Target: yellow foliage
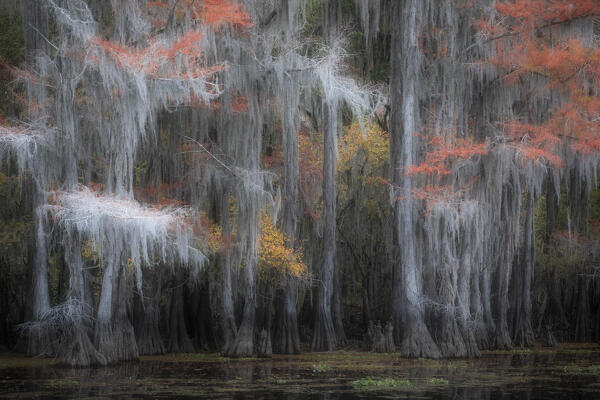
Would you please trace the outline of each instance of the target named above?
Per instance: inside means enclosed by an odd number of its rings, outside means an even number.
[[[206,237],[206,245],[210,252],[213,253],[218,252],[223,246],[222,230],[221,227],[215,224],[211,224],[208,229],[208,233]]]
[[[281,274],[289,275],[299,278],[307,275],[308,271],[307,267],[302,260],[303,255],[301,250],[286,247],[284,233],[277,229],[274,225],[270,217],[266,214],[261,214],[261,234],[259,238],[258,260],[259,268],[262,272],[273,270]]]
[[[364,131],[356,121],[350,127],[343,139],[343,145],[340,150],[338,166],[338,173],[352,168],[357,158],[367,161],[371,170],[375,170],[383,168],[388,161],[389,157],[389,135],[376,124],[371,124]]]
[[[386,208],[387,196],[387,182],[385,178],[389,172],[389,135],[376,124],[372,124],[363,129],[355,121],[348,129],[340,145],[338,168],[338,197],[342,204],[354,200],[358,200],[357,206],[364,207],[368,213],[373,212],[377,213]]]
[[[92,241],[87,240],[83,242],[81,250],[82,255],[85,260],[90,260],[88,261],[97,262],[98,260],[98,254],[96,244]]]
[[[223,237],[222,229],[220,225],[216,224],[207,216],[205,212],[201,212],[196,219],[188,221],[191,225],[195,234],[199,248],[208,253],[212,254],[228,249],[231,245],[231,237]]]

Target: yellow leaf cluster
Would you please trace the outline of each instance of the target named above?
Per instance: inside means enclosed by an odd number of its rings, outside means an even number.
[[[86,260],[97,262],[98,258],[98,254],[96,244],[92,241],[87,240],[83,242],[81,249],[82,257]]]
[[[259,269],[264,272],[273,270],[281,274],[288,275],[293,277],[300,278],[307,275],[308,269],[306,265],[302,260],[303,255],[301,250],[287,247],[286,244],[285,235],[278,229],[274,225],[270,217],[266,214],[261,214],[261,234],[259,238],[258,260],[259,264]]]
[[[222,230],[221,227],[215,224],[211,224],[211,225],[208,229],[208,233],[206,236],[206,245],[210,252],[213,253],[218,252],[223,246]]]
[[[352,168],[360,160],[367,162],[370,172],[383,168],[388,161],[389,157],[389,135],[376,124],[371,124],[363,130],[358,123],[354,122],[349,128],[343,139],[343,145],[340,149],[338,167],[338,173]]]

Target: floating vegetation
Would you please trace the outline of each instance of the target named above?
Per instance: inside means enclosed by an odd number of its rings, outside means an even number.
[[[328,365],[324,363],[313,364],[313,372],[318,373],[325,373],[330,371],[331,367]]]
[[[448,385],[449,383],[449,381],[445,379],[441,378],[430,378],[426,380],[426,382],[427,384],[433,386],[441,386]]]
[[[494,350],[481,352],[486,354],[507,355],[530,355],[534,353],[534,350],[530,349],[526,349],[514,348],[516,349],[504,350]]]
[[[257,360],[256,358],[238,359],[234,359],[227,357],[225,357],[217,353],[180,353],[176,354],[154,355],[140,356],[141,361],[156,361],[174,363],[186,363],[190,362],[207,363],[226,363],[232,361],[245,361],[243,360],[253,361]]]
[[[391,378],[385,378],[381,379],[368,377],[370,378],[364,378],[357,380],[351,382],[353,388],[360,390],[371,389],[391,389],[406,388],[410,388],[413,386],[409,380],[403,380]]]
[[[583,366],[576,364],[570,364],[563,367],[561,371],[563,375],[580,376],[595,376],[600,377],[600,365]]]
[[[80,380],[79,379],[71,378],[60,378],[58,379],[52,379],[44,382],[44,384],[53,388],[57,388],[58,389],[70,387],[79,385],[80,384]]]
[[[49,397],[78,396],[83,388],[90,397],[129,397],[160,396],[164,398],[179,398],[187,396],[203,399],[214,399],[221,392],[225,398],[261,396],[268,398],[286,398],[286,394],[292,394],[299,400],[305,400],[325,391],[332,394],[333,398],[346,398],[355,395],[370,399],[396,398],[404,393],[423,393],[438,399],[451,399],[456,385],[468,398],[493,397],[499,393],[517,396],[535,391],[543,398],[569,400],[579,393],[589,393],[583,400],[595,400],[594,391],[598,390],[600,367],[600,352],[595,352],[592,360],[556,350],[551,358],[553,365],[542,357],[527,357],[517,360],[511,355],[486,355],[476,360],[437,361],[437,368],[424,360],[396,359],[371,353],[351,352],[332,354],[277,355],[270,359],[243,358],[237,359],[224,357],[217,353],[186,353],[151,356],[142,356],[140,363],[130,363],[98,369],[53,368],[53,359],[33,359],[7,354],[0,355],[0,398],[35,397],[34,393],[42,392]],[[555,389],[565,385],[565,379],[576,382],[578,388],[564,393]],[[24,386],[23,375],[35,377],[30,386]],[[362,371],[362,360],[369,360],[368,372]]]

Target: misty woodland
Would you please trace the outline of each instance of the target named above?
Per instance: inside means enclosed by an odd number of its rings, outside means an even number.
[[[597,180],[600,157],[600,2],[591,0],[1,0],[0,26],[0,345],[32,356],[53,357],[61,364],[80,367],[113,364],[151,354],[214,351],[232,358],[355,348],[413,358],[477,357],[485,350],[553,346],[560,342],[600,342],[600,193]]]

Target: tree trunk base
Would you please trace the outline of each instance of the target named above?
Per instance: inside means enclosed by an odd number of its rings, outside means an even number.
[[[300,354],[300,344],[295,300],[293,297],[294,293],[288,288],[280,295],[276,317],[276,322],[273,344],[273,349],[276,354]]]
[[[222,331],[223,337],[223,341],[221,349],[221,353],[225,355],[228,354],[234,343],[236,335],[236,329],[235,322],[232,316],[229,318],[224,318]]]
[[[57,364],[74,367],[107,366],[107,359],[96,349],[86,332],[81,328],[77,327],[73,331],[72,335],[68,335],[61,344],[57,359]]]
[[[385,328],[385,334],[379,322],[375,325],[371,322],[370,322],[367,334],[367,345],[369,350],[373,352],[380,353],[391,353],[395,352],[395,349],[393,333],[393,324],[389,321]]]
[[[422,320],[416,320],[410,323],[404,328],[403,337],[401,344],[401,354],[406,357],[411,358],[424,358],[439,359],[442,355],[438,347],[433,340],[425,324]]]
[[[554,335],[551,328],[548,326],[546,326],[542,335],[542,343],[544,347],[556,347],[558,343],[555,336]]]
[[[52,330],[41,329],[34,327],[25,334],[27,344],[26,351],[26,355],[29,357],[53,357],[57,354],[56,335]]]
[[[472,330],[473,335],[478,349],[479,351],[486,350],[490,349],[490,341],[488,331],[484,322],[476,322]]]
[[[508,327],[503,327],[505,328],[499,328],[496,334],[495,340],[495,344],[494,349],[501,350],[511,350],[512,348],[512,341],[508,332]]]
[[[254,348],[253,339],[253,327],[249,327],[243,323],[240,328],[232,345],[226,355],[227,356],[232,358],[249,357],[253,355]]]
[[[459,327],[462,334],[463,339],[466,349],[466,356],[469,358],[476,358],[481,356],[481,355],[475,335],[473,329],[468,325],[468,321],[464,321],[459,323]]]
[[[167,348],[170,353],[193,353],[195,350],[192,340],[187,333],[187,331],[180,331],[180,329],[174,329],[171,333],[168,343]]]
[[[331,316],[323,312],[317,312],[315,323],[315,328],[313,334],[312,351],[335,351],[337,346],[336,336],[331,318]]]
[[[257,356],[261,358],[268,358],[272,357],[273,351],[272,353],[271,339],[270,335],[266,329],[264,329],[261,331],[259,343],[257,351]]]
[[[138,334],[136,339],[140,356],[141,355],[151,355],[164,354],[166,353],[166,349],[159,331],[157,327],[145,327],[147,328],[142,328],[135,332]]]
[[[139,359],[139,353],[132,325],[127,320],[120,323],[103,321],[98,321],[95,333],[95,344],[99,352],[105,357],[107,364],[112,364],[121,361],[131,361]]]
[[[443,357],[448,358],[463,358],[468,356],[467,349],[457,323],[453,316],[445,315],[442,318],[442,327],[439,331],[437,338],[438,347]]]
[[[531,326],[530,322],[525,320],[520,323],[518,327],[516,327],[514,336],[513,341],[514,346],[521,348],[530,348],[535,344],[535,340],[533,330]]]

